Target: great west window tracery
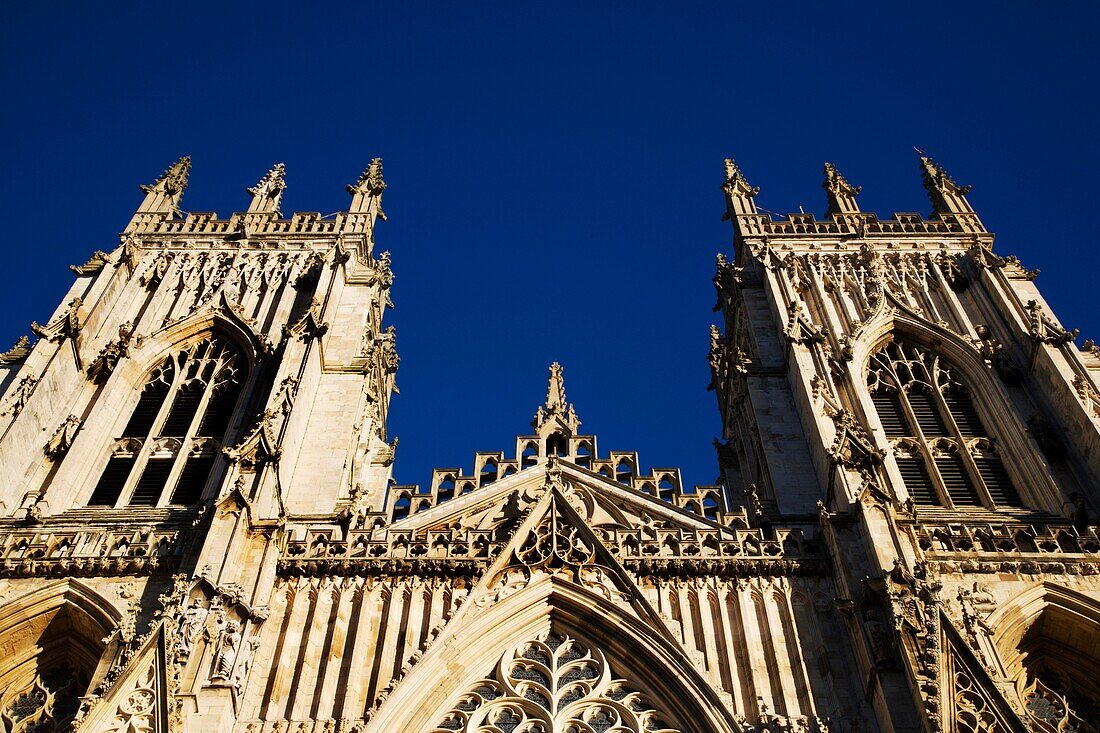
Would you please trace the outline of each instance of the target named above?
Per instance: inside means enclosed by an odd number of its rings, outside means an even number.
[[[506,653],[497,664],[491,677],[482,680],[461,698],[433,732],[492,733],[503,731],[510,733],[678,733],[639,692],[631,689],[626,681],[614,679],[607,661],[601,652],[567,636],[552,633],[544,637],[530,641]]]
[[[222,444],[239,397],[247,370],[244,358],[230,345],[215,338],[208,338],[192,345],[165,360],[152,373],[122,433],[113,441],[109,460],[88,502],[98,506],[155,506],[169,504],[191,504],[199,501]]]
[[[1021,506],[1020,498],[975,407],[969,389],[959,380],[957,370],[934,353],[905,342],[891,342],[871,357],[868,385],[881,425],[890,444],[902,479],[911,498],[918,505],[958,506]]]

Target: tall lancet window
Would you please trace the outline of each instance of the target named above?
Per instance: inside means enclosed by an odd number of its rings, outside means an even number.
[[[881,425],[890,444],[902,479],[911,498],[917,505],[950,506],[1020,507],[1020,499],[973,402],[970,390],[959,380],[959,371],[934,353],[904,342],[894,342],[885,346],[870,359],[868,385]]]
[[[235,410],[247,371],[246,359],[227,343],[212,337],[194,344],[166,359],[152,372],[122,433],[112,441],[110,458],[88,502],[91,506],[153,506],[194,504],[201,498]]]

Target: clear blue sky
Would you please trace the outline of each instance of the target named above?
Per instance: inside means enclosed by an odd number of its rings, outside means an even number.
[[[687,483],[709,484],[717,474],[711,442],[720,426],[705,362],[714,254],[732,250],[720,190],[723,157],[735,156],[771,211],[824,211],[821,164],[830,159],[857,185],[865,211],[929,211],[911,146],[919,144],[973,190],[971,201],[998,236],[996,248],[1043,270],[1038,282],[1066,325],[1100,340],[1093,302],[1097,275],[1096,194],[1100,3],[893,3],[354,3],[345,10],[268,2],[261,5],[110,3],[7,4],[0,28],[0,73],[6,110],[0,117],[0,204],[6,287],[0,290],[0,349],[47,317],[71,281],[67,266],[112,245],[141,197],[136,188],[185,152],[195,161],[184,209],[227,213],[247,207],[245,191],[275,162],[286,161],[288,186],[282,208],[327,213],[346,207],[345,187],[374,155],[385,158],[389,222],[380,226],[379,246],[393,253],[400,370],[390,429],[401,438],[395,476],[402,483],[427,483],[432,466],[470,466],[474,450],[509,450],[544,396],[547,364],[559,359],[584,428],[599,435],[601,449],[639,450],[643,466],[682,466]]]

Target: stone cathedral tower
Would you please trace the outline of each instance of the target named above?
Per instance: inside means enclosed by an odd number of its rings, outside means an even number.
[[[883,220],[859,210],[856,188],[826,164],[827,216],[760,214],[755,189],[729,160],[724,188],[735,235],[733,255],[719,255],[715,283],[723,326],[711,329],[711,382],[722,417],[720,486],[684,487],[677,468],[643,468],[636,452],[600,452],[567,399],[562,368],[551,364],[546,398],[511,451],[477,452],[470,468],[436,469],[427,487],[393,485],[386,419],[398,363],[394,329],[383,324],[393,278],[389,255],[374,248],[384,184],[378,159],[351,186],[347,212],[281,214],[285,170],[278,164],[250,189],[250,208],[227,219],[179,210],[191,163],[182,158],[151,185],[113,253],[93,253],[54,315],[0,359],[0,731],[235,731],[239,733],[650,733],[1097,732],[1100,706],[1100,544],[1093,524],[1100,501],[1100,350],[1061,328],[1018,259],[1000,256],[961,187],[923,153],[919,162],[934,212]]]

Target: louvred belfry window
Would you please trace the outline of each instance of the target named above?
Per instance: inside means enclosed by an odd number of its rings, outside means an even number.
[[[934,353],[905,342],[891,342],[871,357],[868,385],[881,426],[890,445],[903,482],[911,498],[917,505],[950,506],[1020,507],[1020,499],[973,402],[971,392],[959,379],[957,370]]]
[[[228,344],[214,338],[207,338],[166,359],[152,372],[126,425],[112,444],[110,457],[88,502],[92,506],[154,506],[195,504],[201,497],[226,434],[242,388],[247,365],[242,356]]]

